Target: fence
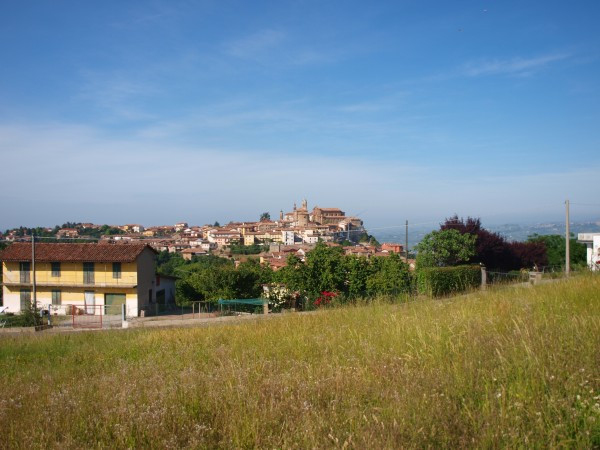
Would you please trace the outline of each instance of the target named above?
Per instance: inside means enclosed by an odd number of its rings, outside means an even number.
[[[54,327],[61,327],[79,329],[95,329],[118,328],[122,327],[122,313],[121,308],[114,305],[48,305],[49,314],[48,323]]]
[[[487,271],[487,283],[490,285],[501,285],[527,282],[529,279],[529,272],[519,271],[502,272],[496,271]]]

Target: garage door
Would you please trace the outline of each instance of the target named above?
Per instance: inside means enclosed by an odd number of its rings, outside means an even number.
[[[122,310],[122,305],[125,304],[126,298],[126,294],[105,294],[105,315],[120,315]]]

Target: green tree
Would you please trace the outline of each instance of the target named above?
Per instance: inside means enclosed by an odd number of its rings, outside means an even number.
[[[263,212],[260,216],[260,221],[269,221],[271,219],[270,214],[269,212]]]
[[[417,257],[417,265],[419,268],[428,267],[453,266],[469,261],[475,254],[475,248],[476,236],[468,233],[462,234],[459,231],[452,229],[441,231],[433,231],[425,236],[421,242],[416,247],[418,252]]]
[[[527,242],[539,242],[545,244],[548,261],[548,265],[554,267],[564,267],[565,263],[565,256],[566,252],[565,237],[561,235],[541,235],[535,234],[528,237]],[[570,261],[572,265],[582,264],[586,264],[587,254],[587,250],[585,245],[578,242],[572,233],[570,240]]]
[[[370,274],[371,276],[372,263],[364,257],[358,257],[354,255],[348,255],[343,257],[343,263],[345,275],[344,291],[349,298],[358,298],[364,296],[367,291],[367,285]]]
[[[377,239],[373,236],[366,233],[362,233],[359,238],[359,242],[362,243],[366,243],[370,245],[372,245],[376,247],[380,247],[380,244]]]
[[[319,295],[322,291],[343,291],[346,279],[343,261],[344,252],[340,246],[330,247],[323,243],[317,243],[314,249],[306,254],[306,290],[311,300]]]
[[[287,260],[287,265],[276,272],[274,272],[273,278],[276,282],[284,284],[290,291],[303,293],[307,290],[306,283],[307,273],[305,264],[293,253],[288,255]]]
[[[409,267],[398,254],[393,253],[386,257],[375,257],[371,259],[372,266],[370,275],[366,282],[367,293],[371,296],[376,295],[396,295],[402,293],[410,293],[412,288],[411,277]]]

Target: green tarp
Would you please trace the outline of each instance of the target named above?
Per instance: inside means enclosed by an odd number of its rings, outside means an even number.
[[[219,305],[252,305],[261,306],[269,300],[257,298],[259,299],[237,299],[227,300],[219,299],[218,302]]]

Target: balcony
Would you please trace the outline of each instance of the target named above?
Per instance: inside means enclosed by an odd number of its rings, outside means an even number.
[[[36,272],[36,286],[41,287],[53,287],[94,288],[133,288],[137,286],[137,273],[122,272],[120,278],[113,278],[113,271],[101,272],[80,272],[63,271],[59,277],[53,276],[47,271]],[[3,285],[17,287],[32,287],[33,275],[29,272],[9,271],[3,273]]]

